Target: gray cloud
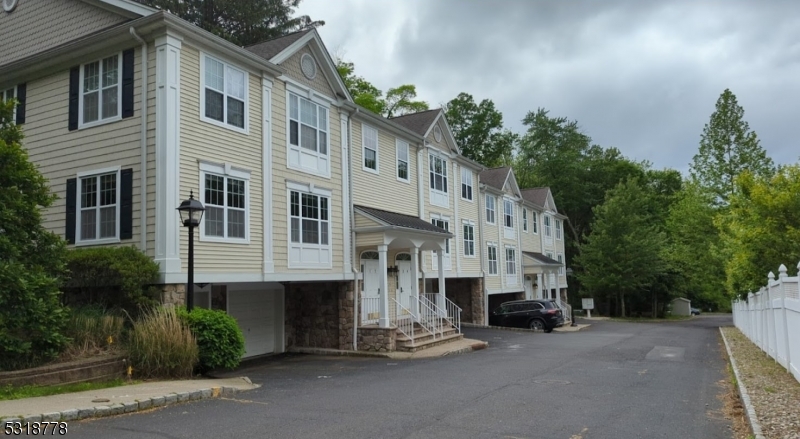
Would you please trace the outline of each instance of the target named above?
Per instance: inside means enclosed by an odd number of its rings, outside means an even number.
[[[800,150],[793,132],[800,104],[800,3],[777,1],[579,1],[508,0],[500,2],[461,0],[378,2],[367,0],[302,0],[300,12],[328,22],[320,31],[330,50],[341,52],[356,65],[357,72],[384,90],[403,83],[416,84],[421,97],[434,105],[448,101],[464,90],[479,99],[491,98],[503,113],[507,125],[519,133],[523,128],[520,122],[526,113],[542,106],[554,114],[576,120],[599,145],[617,147],[630,158],[652,161],[656,167],[671,167],[686,171],[718,96],[727,87],[734,92],[745,109],[745,117],[777,163],[796,163]]]

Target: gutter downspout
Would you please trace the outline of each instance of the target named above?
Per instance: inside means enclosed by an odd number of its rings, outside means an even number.
[[[351,270],[354,274],[354,315],[353,338],[353,350],[357,352],[357,341],[359,314],[360,285],[358,276],[360,265],[355,259],[356,250],[355,246],[356,236],[354,224],[354,212],[352,175],[352,114],[348,119],[348,134],[347,138],[348,146],[348,166],[350,170],[350,181],[348,186],[350,204],[351,226],[350,238],[351,240],[351,253],[350,257],[352,262]],[[359,113],[359,109],[355,108],[355,114]]]
[[[134,27],[130,27],[129,32],[137,41],[141,43],[141,68],[142,72],[141,97],[141,112],[140,153],[141,157],[140,162],[140,173],[141,177],[140,188],[140,243],[141,251],[147,253],[147,146],[147,121],[148,113],[147,109],[148,101],[147,91],[148,87],[148,57],[147,42],[140,37],[136,32]]]

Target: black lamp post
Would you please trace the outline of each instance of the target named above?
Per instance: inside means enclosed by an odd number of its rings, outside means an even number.
[[[205,209],[203,205],[200,201],[194,199],[192,190],[188,200],[184,200],[177,209],[180,215],[182,224],[189,229],[188,252],[188,275],[187,296],[186,303],[188,312],[192,312],[194,299],[193,297],[194,275],[194,228],[199,226]]]

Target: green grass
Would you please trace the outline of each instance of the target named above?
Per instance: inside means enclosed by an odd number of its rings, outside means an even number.
[[[128,384],[127,380],[120,378],[110,381],[74,383],[70,384],[46,386],[40,386],[30,385],[15,387],[10,385],[0,387],[0,400],[11,400],[34,397],[45,396],[101,389],[122,386]]]

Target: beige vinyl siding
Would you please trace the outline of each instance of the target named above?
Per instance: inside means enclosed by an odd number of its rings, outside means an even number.
[[[362,251],[371,250],[376,250],[376,246],[384,244],[384,232],[373,232],[369,233],[356,233],[356,240],[355,244],[358,251],[356,254],[356,259],[358,260]]]
[[[446,137],[445,133],[447,128],[440,118],[436,123],[435,126],[437,126],[441,129],[442,133],[441,141],[437,141],[435,137],[434,132],[435,128],[431,128],[429,135],[427,136],[427,140],[430,144],[443,151],[451,154],[450,146],[446,141]]]
[[[288,144],[287,133],[287,114],[286,89],[284,81],[276,80],[272,90],[272,121],[273,203],[273,244],[275,271],[279,273],[341,273],[344,265],[344,244],[342,200],[342,172],[341,127],[340,112],[336,106],[329,107],[329,130],[330,178],[317,176],[312,174],[288,168],[287,155]],[[288,221],[288,203],[287,180],[300,183],[313,183],[316,187],[333,191],[330,202],[332,265],[332,269],[288,269],[288,246],[289,242]]]
[[[541,237],[539,233],[533,233],[533,214],[535,213],[539,222],[539,219],[540,212],[528,206],[524,207],[528,210],[528,232],[522,231],[522,246],[524,251],[541,253]],[[537,231],[541,232],[540,227],[537,225]]]
[[[335,93],[326,79],[319,61],[314,56],[308,46],[305,46],[289,58],[279,65],[286,69],[286,75],[306,86],[312,88],[320,93],[330,97],[336,97]],[[300,62],[301,57],[305,54],[310,54],[315,60],[317,69],[315,79],[309,80],[302,72]]]
[[[455,274],[457,270],[457,262],[455,248],[455,240],[463,239],[460,220],[456,221],[453,208],[456,197],[460,198],[460,176],[456,176],[451,158],[444,157],[447,161],[447,181],[449,200],[449,207],[445,208],[440,206],[431,204],[430,199],[430,152],[426,149],[423,153],[423,177],[422,181],[423,191],[423,196],[425,204],[425,216],[423,219],[430,222],[433,214],[445,216],[450,218],[449,222],[450,232],[454,234],[454,237],[450,239],[451,261],[451,270],[445,270],[445,275]],[[425,251],[423,258],[423,267],[426,272],[438,272],[438,269],[433,271],[433,260],[434,256],[432,251]],[[461,248],[463,243],[459,242],[458,247],[459,253],[464,252]],[[432,133],[427,140],[434,141]]]
[[[355,119],[351,123],[351,139],[353,199],[353,204],[399,213],[416,217],[418,213],[416,150],[413,145],[409,144],[409,183],[397,180],[396,137],[380,129],[377,124],[366,124],[378,130],[378,166],[379,174],[363,170],[362,121]]]
[[[58,197],[51,207],[43,210],[43,226],[61,237],[65,237],[66,197],[66,179],[77,177],[77,173],[118,166],[122,169],[133,168],[133,239],[120,241],[120,245],[140,245],[140,202],[141,197],[140,148],[141,116],[142,112],[141,93],[142,76],[140,47],[136,47],[134,61],[134,116],[110,123],[72,131],[68,130],[69,69],[28,82],[26,105],[26,123],[22,126],[25,137],[23,144],[33,162],[48,181],[52,192]],[[90,62],[94,59],[86,59],[79,62]],[[150,88],[154,86],[151,76]]]
[[[486,264],[484,268],[486,272],[485,283],[486,290],[500,290],[502,287],[502,281],[505,270],[504,263],[504,246],[503,242],[500,238],[502,233],[502,197],[499,197],[493,193],[489,194],[495,197],[495,224],[486,223],[485,198],[488,194],[483,191],[478,191],[479,196],[483,198],[480,203],[482,207],[479,218],[483,223],[483,234],[481,237],[481,247],[482,255]],[[489,241],[493,243],[497,246],[497,264],[498,268],[497,275],[489,275],[488,248]]]
[[[147,130],[147,171],[147,255],[155,259],[155,247],[156,225],[155,217],[156,203],[156,158],[155,149],[156,127],[156,94],[155,89],[156,67],[156,51],[153,43],[148,46],[148,86],[147,97],[148,101]]]
[[[180,64],[181,70],[180,97],[181,103],[180,126],[180,200],[188,198],[190,190],[194,191],[196,197],[205,203],[204,195],[199,193],[201,185],[199,179],[199,161],[221,164],[228,163],[233,167],[249,171],[250,175],[247,198],[249,205],[249,215],[246,221],[250,238],[249,244],[211,242],[195,239],[195,270],[200,273],[261,273],[263,269],[263,241],[262,143],[261,76],[248,71],[248,98],[247,115],[249,122],[249,133],[245,134],[201,120],[200,95],[201,61],[200,52],[194,47],[182,45]],[[188,250],[188,236],[181,228],[181,255],[185,255]],[[182,265],[185,270],[188,261],[182,256]],[[224,57],[214,57],[226,62]]]
[[[377,222],[366,217],[360,214],[356,213],[355,215],[354,226],[356,228],[373,227],[377,227],[381,225]]]
[[[103,9],[89,5],[87,2],[75,0],[20,0],[13,12],[9,13],[0,10],[0,65],[9,63],[46,50],[128,20],[124,17]]]

